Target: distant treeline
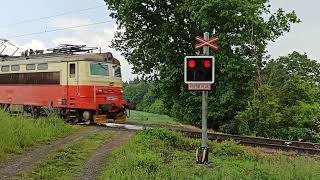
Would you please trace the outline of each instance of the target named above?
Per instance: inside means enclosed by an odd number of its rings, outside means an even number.
[[[132,81],[124,83],[125,88],[124,95],[125,93],[125,98],[129,100],[131,105],[131,108],[136,110],[148,112],[158,114],[168,114],[166,108],[164,108],[164,103],[156,89],[156,82],[152,82],[141,80],[137,78]]]
[[[227,86],[222,89],[213,88],[209,98],[209,124],[210,128],[227,133],[253,135],[274,138],[280,138],[296,140],[300,139],[317,142],[320,142],[320,65],[317,61],[308,59],[307,55],[294,52],[286,57],[282,57],[275,60],[267,61],[263,66],[258,83],[252,81],[252,86],[238,91],[244,93],[235,95],[234,94],[233,88]],[[201,97],[199,92],[189,92],[186,90],[188,97],[184,99],[178,99],[179,96],[173,97],[174,103],[169,107],[165,101],[169,98],[164,93],[160,93],[159,89],[162,84],[157,81],[147,81],[136,79],[125,84],[125,94],[126,98],[135,103],[137,110],[160,114],[165,114],[194,125],[200,126],[201,120]],[[245,100],[234,98],[229,98],[228,93],[230,97],[239,96],[243,96],[243,94],[252,94]],[[230,119],[218,119],[222,114],[227,112]],[[233,104],[243,104],[245,108],[241,109],[234,107]],[[220,96],[214,96],[221,91],[225,92]]]

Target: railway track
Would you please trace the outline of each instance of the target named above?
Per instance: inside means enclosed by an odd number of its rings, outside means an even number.
[[[214,133],[208,133],[208,139],[210,140],[219,142],[232,140],[237,142],[242,145],[254,147],[258,147],[263,148],[291,152],[295,152],[299,154],[314,155],[320,155],[320,143],[314,143],[294,141],[281,140],[264,138],[234,135]],[[109,128],[116,128],[125,129],[133,131],[139,131],[145,129],[150,129],[158,127],[151,127],[139,125],[121,124],[108,123],[105,125]],[[189,131],[184,129],[176,128],[166,128],[181,133],[187,137],[192,138],[201,138],[202,135],[201,132]],[[160,128],[165,128],[164,126]]]
[[[220,142],[222,141],[226,141],[233,140],[239,143],[240,144],[248,146],[264,148],[292,152],[296,152],[300,154],[316,155],[320,155],[320,144],[316,143],[312,143],[295,141],[290,141],[273,139],[254,137],[244,136],[232,135],[224,134],[212,133],[208,133],[208,139],[211,140]],[[187,136],[191,138],[201,138],[201,132],[192,132],[184,130],[178,130],[178,131]]]

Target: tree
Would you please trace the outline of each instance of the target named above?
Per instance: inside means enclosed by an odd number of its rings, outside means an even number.
[[[143,109],[141,106],[143,99],[144,96],[148,93],[150,85],[147,83],[143,81],[138,80],[140,79],[135,79],[135,80],[128,82],[130,83],[125,84],[125,92],[124,90],[125,99],[128,99],[130,102],[135,104],[137,109],[141,110]]]
[[[158,96],[157,91],[155,88],[154,82],[146,82],[137,78],[127,83],[125,83],[125,90],[124,92],[125,98],[130,100],[130,102],[134,104],[137,110],[143,111],[160,114],[165,114],[165,109],[161,97]]]
[[[309,60],[306,54],[301,54],[297,52],[294,52],[285,57],[280,57],[279,59],[275,60],[271,60],[268,64],[265,69],[266,73],[265,74],[273,80],[269,82],[272,84],[282,83],[282,82],[290,77],[297,75],[300,77],[304,80],[320,84],[320,64],[315,60]]]
[[[200,102],[199,93],[187,91],[183,81],[183,56],[196,54],[194,37],[206,31],[211,32],[215,29],[221,40],[219,44],[221,51],[215,55],[217,60],[217,74],[214,92],[210,93],[209,106],[209,126],[218,129],[222,125],[232,120],[238,111],[244,110],[253,92],[253,83],[256,78],[255,72],[260,69],[266,45],[269,41],[273,41],[289,30],[291,24],[299,21],[294,12],[286,13],[281,9],[274,13],[270,13],[270,7],[267,0],[152,0],[105,0],[113,12],[112,17],[118,20],[119,29],[112,46],[121,51],[126,58],[134,67],[134,71],[141,74],[155,76],[160,81],[157,85],[167,111],[178,118],[200,125]]]
[[[241,134],[251,133],[259,136],[290,139],[295,140],[301,139],[320,142],[320,95],[319,72],[320,64],[304,55],[294,52],[286,57],[282,57],[278,59],[270,61],[262,72],[263,76],[262,84],[258,90],[255,97],[251,102],[249,107],[244,111],[239,113],[233,123],[228,124],[223,127],[225,131]]]

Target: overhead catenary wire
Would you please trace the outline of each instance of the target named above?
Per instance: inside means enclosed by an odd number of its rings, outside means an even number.
[[[69,14],[75,13],[76,12],[80,12],[87,11],[100,8],[104,7],[108,7],[105,5],[101,5],[99,6],[98,6],[87,8],[75,10],[65,12],[56,14],[54,15],[42,17],[38,18],[28,19],[13,23],[1,26],[0,27],[0,28],[12,26],[22,24],[38,21],[45,20],[45,19],[49,19],[57,17],[62,16]]]
[[[42,34],[47,33],[59,31],[63,31],[64,30],[77,28],[91,26],[102,24],[106,24],[105,23],[116,21],[114,20],[107,20],[109,21],[104,21],[87,24],[74,26],[72,26],[63,28],[59,28],[55,29],[42,31],[38,32],[29,33],[27,34],[15,35],[7,37],[8,38],[15,38],[29,36]]]

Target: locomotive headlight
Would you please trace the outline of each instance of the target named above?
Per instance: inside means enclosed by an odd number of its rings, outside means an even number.
[[[123,94],[124,92],[125,91],[121,90],[120,93]]]
[[[97,92],[100,94],[107,94],[109,92],[105,89],[99,89]]]

